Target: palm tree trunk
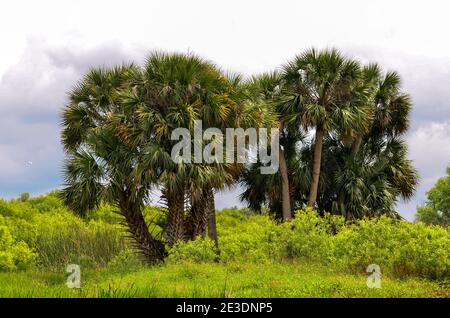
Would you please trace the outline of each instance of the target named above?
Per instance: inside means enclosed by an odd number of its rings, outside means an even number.
[[[337,202],[339,214],[341,214],[346,215],[345,206],[345,189],[341,189],[338,195],[338,200]],[[357,154],[358,153],[362,143],[362,137],[361,135],[357,135],[355,139],[353,141],[351,147],[351,158],[355,158]]]
[[[217,229],[216,218],[215,204],[214,199],[214,194],[212,190],[213,189],[206,189],[205,192],[205,197],[207,209],[209,215],[208,220],[208,237],[215,242],[216,252],[218,256],[220,255],[220,251],[219,246]]]
[[[190,222],[190,237],[194,240],[197,236],[205,237],[209,216],[208,203],[205,199],[205,195],[203,194],[196,197],[192,197],[191,202],[192,202],[191,206],[190,217],[189,216]]]
[[[145,261],[151,264],[162,262],[167,255],[163,242],[153,237],[148,228],[139,205],[133,204],[127,200],[122,199],[119,204],[120,212],[124,216],[126,225],[128,226],[128,231],[131,237],[134,241],[134,245],[137,250],[139,250],[144,257]]]
[[[314,153],[313,164],[313,172],[311,184],[309,197],[308,206],[314,207],[317,199],[319,180],[320,176],[321,160],[322,148],[325,131],[321,127],[317,127],[315,137]]]
[[[184,204],[184,193],[171,193],[170,191],[166,191],[164,195],[165,195],[167,201],[168,213],[168,222],[166,230],[166,241],[169,246],[175,245],[179,241],[184,240],[186,232],[185,233]]]
[[[355,157],[356,155],[359,151],[360,147],[362,143],[362,136],[358,135],[355,139],[352,144],[351,153],[352,157]]]
[[[282,183],[281,192],[282,190],[282,217],[284,221],[288,220],[292,218],[291,207],[291,200],[289,186],[289,181],[288,176],[287,165],[284,151],[280,144],[279,151],[279,158],[280,172]]]
[[[340,191],[338,195],[338,199],[337,203],[338,207],[338,213],[345,216],[345,189],[340,189]]]

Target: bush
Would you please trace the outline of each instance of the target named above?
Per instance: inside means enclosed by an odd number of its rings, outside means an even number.
[[[292,221],[283,224],[284,253],[287,258],[292,258],[298,257],[324,263],[333,261],[334,257],[333,250],[333,243],[334,234],[340,231],[344,224],[344,218],[339,216],[332,216],[326,213],[325,217],[321,217],[311,208],[298,211]]]
[[[279,261],[283,259],[301,259],[340,268],[345,271],[363,273],[369,264],[379,264],[383,273],[389,273],[398,277],[415,276],[436,279],[450,277],[450,232],[440,227],[395,220],[385,217],[361,220],[352,225],[345,225],[344,217],[327,214],[321,217],[313,210],[308,208],[298,211],[292,221],[281,224],[276,223],[265,216],[255,215],[246,210],[228,209],[219,212],[217,217],[220,249],[220,262],[238,261],[243,262],[262,262]],[[214,243],[208,240],[199,239],[194,241],[180,243],[170,250],[169,262],[186,261],[200,263],[216,261]]]
[[[227,262],[237,260],[241,261],[268,262],[275,260],[279,260],[282,255],[281,228],[276,222],[263,215],[255,215],[247,210],[227,209],[219,212],[217,215],[219,242],[221,253],[221,260]]]
[[[22,241],[18,242],[14,239],[9,230],[6,226],[0,224],[0,270],[9,270],[24,269],[30,266],[34,261],[37,255],[29,248],[27,244]]]
[[[23,193],[21,193],[20,196],[20,198],[19,198],[21,202],[25,202],[29,200],[30,196],[31,195],[27,192]]]
[[[427,193],[427,200],[425,204],[417,207],[417,211],[416,214],[417,220],[423,222],[427,224],[434,224],[443,226],[448,227],[450,224],[450,165],[447,169],[447,175],[439,179],[436,183]]]
[[[218,261],[230,264],[240,262],[266,263],[298,259],[340,268],[344,271],[363,273],[369,264],[379,264],[383,273],[390,273],[398,277],[415,276],[437,279],[443,279],[450,276],[450,230],[441,227],[395,220],[386,217],[362,220],[347,226],[342,217],[330,215],[320,216],[313,210],[308,208],[297,212],[293,221],[280,224],[265,215],[257,215],[248,210],[233,208],[217,212],[219,242],[221,253],[218,260],[213,241],[200,238],[194,241],[181,242],[169,250],[168,262],[208,263]],[[0,269],[13,270],[29,267],[32,263],[47,267],[64,267],[71,262],[87,267],[103,266],[107,265],[126,269],[140,265],[140,260],[124,237],[124,228],[118,224],[121,219],[110,205],[103,205],[82,219],[66,209],[56,195],[53,193],[47,196],[29,199],[24,202],[18,199],[7,202],[0,199]],[[165,226],[166,214],[163,208],[145,207],[145,217],[153,232],[160,233]]]
[[[203,263],[214,262],[217,258],[215,250],[214,242],[208,239],[199,238],[193,241],[181,242],[172,247],[169,251],[167,262],[171,263],[188,262]]]
[[[412,276],[419,276],[431,278],[444,278],[450,276],[450,237],[449,232],[439,226],[427,226],[421,223],[416,224],[408,222],[392,220],[384,216],[378,219],[370,220],[361,220],[356,224],[342,230],[335,238],[335,256],[340,265],[355,271],[364,271],[367,266],[372,263],[380,265],[382,271],[389,272],[399,277]]]

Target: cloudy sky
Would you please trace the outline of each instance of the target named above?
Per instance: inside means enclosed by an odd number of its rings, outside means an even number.
[[[0,197],[11,198],[22,192],[40,194],[61,185],[61,165],[63,155],[59,141],[59,114],[66,101],[66,91],[92,66],[107,66],[129,61],[142,62],[149,51],[155,49],[186,52],[192,51],[214,61],[224,68],[248,75],[274,69],[297,53],[312,46],[320,48],[334,47],[363,61],[377,61],[386,69],[397,70],[402,76],[404,90],[412,95],[414,102],[411,130],[406,137],[409,144],[409,155],[420,172],[421,182],[413,201],[399,204],[399,211],[406,217],[412,220],[417,204],[424,201],[425,193],[444,172],[450,161],[450,42],[448,36],[450,30],[449,5],[444,1],[262,1],[225,0],[217,1],[131,1],[33,1],[2,1],[0,20],[1,57],[0,62]],[[218,208],[239,204],[237,189],[217,196]]]

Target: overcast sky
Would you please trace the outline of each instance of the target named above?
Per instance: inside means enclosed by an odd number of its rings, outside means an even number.
[[[212,60],[224,68],[248,75],[274,69],[297,53],[313,46],[320,48],[334,47],[365,62],[377,61],[386,69],[397,70],[402,76],[404,90],[412,95],[414,103],[411,128],[406,137],[409,145],[409,157],[420,172],[421,182],[416,195],[409,203],[399,203],[399,211],[406,217],[412,220],[417,204],[425,201],[425,193],[445,171],[450,161],[450,33],[449,5],[444,1],[263,1],[226,0],[222,1],[91,1],[7,1],[2,1],[0,15],[0,197],[11,198],[22,192],[40,194],[61,186],[61,166],[63,155],[59,141],[59,114],[66,101],[66,92],[92,66],[112,65],[132,61],[141,64],[149,50],[158,49],[186,52],[191,51]],[[235,190],[219,195],[216,199],[218,208],[240,204],[237,197],[239,191]]]

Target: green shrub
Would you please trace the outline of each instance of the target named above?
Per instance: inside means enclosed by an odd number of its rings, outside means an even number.
[[[352,225],[345,225],[344,217],[331,215],[320,216],[313,210],[308,208],[297,212],[293,220],[279,225],[265,216],[253,214],[247,210],[227,209],[219,212],[217,216],[221,262],[260,262],[280,261],[284,259],[296,259],[309,261],[339,268],[344,271],[364,273],[369,264],[379,264],[383,273],[389,273],[398,277],[413,276],[442,279],[450,275],[450,232],[440,227],[395,220],[384,216],[378,219],[362,220]],[[214,244],[210,240],[198,239],[193,241],[179,243],[169,251],[169,263],[183,262],[202,263],[217,261]]]
[[[0,270],[9,270],[24,269],[30,266],[34,261],[37,255],[29,248],[27,244],[22,241],[17,242],[11,234],[8,228],[4,225],[0,225]]]
[[[214,243],[207,239],[198,239],[194,241],[181,242],[169,250],[168,263],[209,263],[218,261],[229,264],[250,262],[257,263],[279,262],[283,260],[303,260],[339,268],[344,271],[363,273],[369,264],[379,264],[383,273],[390,273],[398,277],[413,276],[436,279],[444,279],[450,276],[450,230],[441,227],[395,220],[386,217],[359,221],[352,225],[346,225],[342,217],[330,215],[320,216],[311,209],[299,210],[292,221],[280,224],[265,215],[257,215],[246,209],[231,208],[217,212],[217,223],[221,255],[217,258]],[[25,268],[33,264],[46,267],[63,267],[72,262],[86,267],[109,266],[123,269],[141,265],[141,261],[131,248],[128,240],[124,238],[124,227],[118,223],[122,220],[112,205],[103,205],[89,214],[86,219],[82,219],[66,209],[55,193],[49,195],[23,200],[0,201],[0,269],[11,270]],[[161,233],[166,223],[166,212],[163,208],[145,207],[145,218],[154,233]]]
[[[340,265],[355,271],[364,271],[367,266],[372,263],[380,265],[382,271],[390,272],[397,276],[419,276],[431,278],[444,278],[450,276],[450,237],[449,232],[439,226],[427,226],[421,223],[416,224],[402,221],[398,221],[384,217],[371,220],[362,220],[350,227],[343,229],[335,238],[335,256]]]
[[[20,198],[19,198],[21,202],[25,202],[29,200],[30,196],[31,195],[27,192],[23,193],[21,193],[20,196]]]
[[[282,236],[281,227],[274,221],[263,215],[254,215],[247,210],[228,209],[219,212],[217,216],[219,241],[221,253],[221,260],[227,262],[236,260],[243,261],[268,262],[281,259],[282,253]]]
[[[218,212],[217,217],[220,252],[220,262],[228,262],[236,261],[248,262],[268,262],[274,260],[279,260],[281,256],[281,234],[280,227],[272,220],[265,216],[257,215],[253,215],[249,210],[226,209]],[[181,262],[205,263],[210,262],[217,261],[217,256],[214,242],[208,239],[203,239],[199,238],[194,241],[180,242],[169,250],[169,256],[168,261],[172,263]]]
[[[36,197],[28,200],[32,207],[42,213],[44,212],[48,212],[54,210],[64,208],[63,202],[62,201],[59,197],[58,193],[60,193],[56,190],[45,195]]]
[[[298,211],[293,220],[282,225],[283,229],[284,251],[285,256],[289,258],[295,258],[297,257],[320,262],[329,262],[334,259],[333,250],[333,239],[334,233],[340,231],[344,223],[344,219],[341,217],[326,215],[326,217],[321,217],[311,208]]]
[[[169,250],[169,254],[167,262],[172,263],[186,262],[203,263],[214,262],[217,257],[215,250],[214,242],[208,239],[199,238],[193,241],[180,242],[174,246]]]

